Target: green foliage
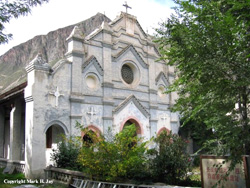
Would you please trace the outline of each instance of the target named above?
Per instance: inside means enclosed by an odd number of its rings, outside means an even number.
[[[157,182],[162,181],[166,183],[175,185],[179,184],[182,180],[186,179],[187,172],[190,170],[191,160],[185,151],[186,147],[186,143],[182,138],[177,135],[171,133],[171,131],[168,135],[166,131],[164,131],[156,138],[155,139],[156,144],[157,142],[158,148],[154,149],[151,150],[151,157],[152,159],[150,163],[150,168],[152,175],[153,180]]]
[[[12,37],[12,35],[3,33],[4,29],[5,29],[4,24],[9,22],[12,18],[19,18],[17,17],[22,16],[26,15],[31,12],[31,7],[33,7],[39,5],[40,5],[45,2],[48,2],[48,0],[24,0],[20,1],[16,0],[11,1],[3,0],[4,1],[0,1],[0,44],[7,43]]]
[[[213,0],[209,1],[199,0],[175,0],[178,6],[176,8],[176,14],[166,21],[158,31],[158,37],[157,41],[164,59],[170,60],[168,64],[176,67],[178,76],[176,80],[169,89],[168,92],[177,92],[179,97],[173,109],[180,112],[183,118],[184,124],[196,121],[196,125],[202,125],[205,131],[211,132],[204,139],[200,137],[203,141],[203,148],[215,151],[217,155],[224,155],[230,153],[230,159],[233,165],[240,161],[243,154],[250,154],[250,139],[249,135],[250,131],[249,117],[250,73],[250,55],[249,51],[250,39],[249,31],[250,27],[250,2],[247,0]],[[200,130],[198,126],[193,131],[198,134]]]
[[[79,154],[81,146],[79,139],[80,138],[73,137],[69,137],[71,138],[64,138],[63,141],[58,144],[58,148],[57,149],[53,149],[53,154],[52,152],[51,158],[54,162],[56,166],[56,167],[63,168],[71,170],[81,170],[82,168],[82,166],[77,162],[77,158]]]
[[[145,158],[146,146],[146,142],[142,142],[142,139],[136,136],[136,127],[133,125],[129,126],[126,126],[123,131],[117,134],[111,139],[106,140],[104,137],[100,138],[96,138],[96,134],[88,135],[92,137],[92,140],[98,140],[98,142],[92,142],[91,146],[88,143],[83,146],[79,155],[78,160],[84,167],[87,173],[96,178],[100,180],[111,181],[119,181],[129,179],[134,179],[141,178],[142,174],[145,170],[146,156]]]

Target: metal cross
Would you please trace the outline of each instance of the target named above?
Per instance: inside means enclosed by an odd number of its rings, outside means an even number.
[[[58,105],[58,101],[60,96],[63,96],[63,94],[60,94],[59,89],[60,88],[56,87],[56,91],[55,92],[51,92],[48,94],[54,95],[56,99],[55,106],[56,108]]]
[[[91,107],[89,112],[86,113],[90,115],[90,121],[92,124],[93,120],[93,116],[96,115],[96,110],[95,112],[94,107]]]
[[[166,122],[167,118],[168,120],[168,115],[166,114],[164,114],[163,117],[160,118],[164,121],[164,125],[168,124]]]
[[[126,7],[126,12],[127,14],[127,10],[128,8],[132,9],[132,7],[128,6],[127,2],[125,0],[125,4],[122,5],[125,7]]]

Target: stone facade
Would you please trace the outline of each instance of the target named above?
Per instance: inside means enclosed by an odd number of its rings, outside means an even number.
[[[51,163],[50,154],[53,148],[59,140],[57,136],[62,133],[68,136],[73,135],[83,136],[80,130],[75,127],[77,121],[97,134],[105,134],[109,127],[115,133],[120,132],[127,123],[134,123],[137,127],[137,133],[147,141],[164,129],[178,134],[179,124],[178,114],[170,112],[169,108],[176,98],[176,94],[164,94],[163,92],[174,79],[174,68],[166,65],[165,61],[159,61],[160,55],[150,36],[145,33],[135,17],[126,13],[121,13],[115,20],[109,23],[103,22],[102,26],[86,37],[76,26],[68,38],[68,50],[64,57],[51,67],[39,54],[26,68],[27,74],[27,85],[24,92],[25,105],[15,100],[15,107],[11,107],[9,128],[17,131],[10,131],[9,140],[9,144],[0,139],[0,156],[6,158],[3,154],[7,151],[4,147],[9,146],[11,155],[16,160],[22,160],[21,152],[22,143],[16,144],[22,136],[15,134],[25,126],[25,170],[27,177],[36,177],[41,176],[45,167]],[[2,129],[5,123],[5,109],[0,103],[0,135],[4,137]],[[20,110],[25,111],[25,122],[20,126],[16,125],[22,119]],[[18,148],[18,153],[12,152]],[[14,143],[15,147],[10,146]]]

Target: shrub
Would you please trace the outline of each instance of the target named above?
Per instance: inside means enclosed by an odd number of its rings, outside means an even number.
[[[82,168],[81,163],[80,165],[77,161],[77,158],[79,154],[81,146],[81,145],[78,138],[77,137],[73,137],[67,138],[64,137],[63,141],[58,144],[58,148],[57,149],[53,149],[53,154],[52,152],[51,158],[54,162],[56,167],[63,168],[71,170],[81,170]]]
[[[87,173],[88,173],[92,176],[94,176],[100,180],[111,181],[118,181],[137,178],[145,170],[146,156],[145,158],[146,146],[145,148],[146,142],[142,142],[142,139],[137,137],[136,133],[136,127],[133,125],[129,126],[126,126],[123,131],[115,135],[113,139],[107,140],[103,137],[99,139],[99,142],[95,142],[90,145],[86,144],[81,150],[79,155],[78,160],[84,167]],[[88,136],[96,136],[91,134]],[[92,138],[92,140],[96,140],[96,138]]]
[[[178,135],[172,134],[170,131],[169,135],[166,131],[164,131],[156,138],[155,139],[156,144],[157,142],[158,148],[152,149],[150,153],[152,159],[150,163],[150,167],[149,169],[151,172],[153,180],[158,182],[162,182],[163,181],[168,184],[178,184],[184,179],[185,179],[187,173],[190,168],[191,161],[189,157],[185,152],[186,144]]]

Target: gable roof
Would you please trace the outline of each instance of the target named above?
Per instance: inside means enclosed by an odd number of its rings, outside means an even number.
[[[144,68],[148,68],[149,65],[144,61],[138,52],[133,45],[128,45],[128,46],[112,57],[112,60],[115,62],[119,60],[123,54],[125,54],[129,51],[131,51],[138,61]]]
[[[89,66],[94,65],[100,75],[103,76],[103,69],[102,67],[97,60],[95,56],[92,55],[82,66],[82,68],[83,72],[85,68],[86,70]]]
[[[146,109],[134,95],[131,95],[129,96],[121,103],[113,110],[114,113],[118,113],[119,112],[123,109],[131,102],[133,102],[135,105],[145,117],[150,117],[150,114]]]

